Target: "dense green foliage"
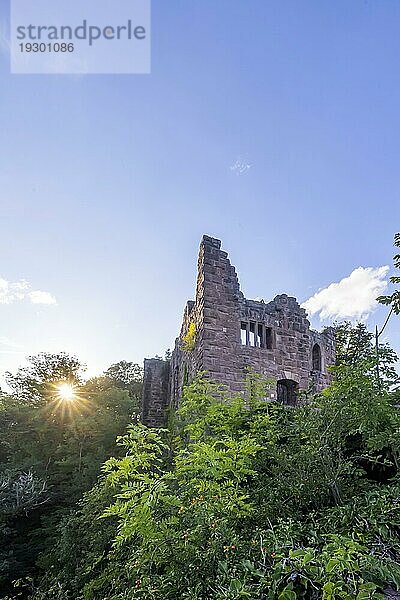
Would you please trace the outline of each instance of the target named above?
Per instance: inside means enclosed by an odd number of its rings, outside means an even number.
[[[78,508],[70,512],[55,528],[54,545],[43,552],[39,562],[44,574],[40,582],[27,583],[32,600],[68,599],[107,600],[150,599],[292,599],[381,598],[386,587],[400,588],[400,482],[398,468],[400,445],[400,415],[396,406],[399,380],[394,368],[395,356],[388,346],[379,347],[380,383],[376,376],[376,356],[371,336],[363,326],[343,325],[338,328],[338,359],[333,386],[295,409],[264,400],[266,383],[254,373],[249,373],[246,397],[229,397],[225,390],[202,375],[184,389],[184,401],[176,414],[171,414],[168,430],[156,431],[139,424],[129,426],[127,433],[118,439],[120,454],[106,461],[97,484],[85,495]]]
[[[28,359],[28,367],[21,369],[14,375],[8,374],[7,381],[12,393],[0,395],[0,588],[4,593],[10,590],[12,581],[37,573],[36,562],[38,555],[53,544],[55,525],[95,483],[103,462],[113,454],[119,456],[115,440],[132,421],[137,411],[141,382],[141,372],[137,365],[122,362],[112,366],[103,376],[83,382],[83,368],[76,358],[62,353],[57,355],[43,354]],[[62,400],[57,392],[60,383],[73,385],[75,397],[73,401]]]

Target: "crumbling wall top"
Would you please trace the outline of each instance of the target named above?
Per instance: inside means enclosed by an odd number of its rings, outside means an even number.
[[[203,235],[202,242],[202,244],[206,245],[210,245],[218,249],[222,248],[221,247],[221,240],[212,237],[207,235]]]

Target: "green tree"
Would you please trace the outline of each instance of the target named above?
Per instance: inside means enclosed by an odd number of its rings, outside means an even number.
[[[378,389],[388,387],[396,389],[400,382],[396,367],[398,359],[396,354],[389,344],[376,342],[373,334],[369,331],[364,323],[360,323],[353,325],[348,322],[344,322],[335,326],[336,346],[336,369],[334,369],[336,378],[340,377],[341,373],[347,373],[348,368],[359,367],[375,379]]]
[[[379,297],[378,301],[383,304],[391,307],[391,309],[396,315],[400,315],[400,290],[396,289],[392,294]],[[395,268],[400,269],[400,253],[397,253],[394,257],[394,264]],[[400,233],[396,233],[394,239],[394,244],[396,248],[400,248]],[[400,284],[400,276],[392,276],[390,279],[391,283],[395,284]]]
[[[45,353],[40,353],[35,356],[30,356],[27,358],[28,366],[20,368],[16,374],[6,372],[6,382],[11,389],[13,396],[17,398],[21,402],[25,402],[31,405],[35,404],[40,405],[56,394],[54,387],[58,382],[67,382],[71,384],[81,384],[83,379],[83,373],[86,367],[75,357],[62,352],[57,354]]]
[[[140,394],[140,370],[136,369],[128,379],[117,381],[115,377],[105,376],[84,382],[82,377],[84,369],[77,359],[63,353],[55,355],[41,353],[36,357],[29,357],[29,366],[18,370],[15,375],[8,374],[8,381],[13,393],[0,395],[0,500],[2,484],[9,501],[0,504],[0,583],[8,590],[11,580],[35,573],[35,564],[38,554],[54,542],[56,525],[64,513],[69,511],[96,482],[101,466],[108,457],[121,452],[115,443],[117,436],[122,434],[137,412],[137,401],[129,395],[135,384],[135,393]],[[59,384],[73,385],[73,397],[64,400],[59,393]],[[12,493],[18,497],[23,509],[10,511],[8,507],[12,499]],[[41,482],[44,486],[41,501],[35,501]]]
[[[143,368],[133,362],[121,361],[112,365],[105,371],[104,376],[112,381],[116,387],[128,390],[130,397],[136,404],[138,407],[141,395],[141,388],[143,377]]]
[[[336,354],[336,363],[338,366],[343,365],[351,366],[365,360],[373,359],[373,334],[369,332],[365,324],[361,323],[353,325],[349,322],[343,322],[335,326]]]

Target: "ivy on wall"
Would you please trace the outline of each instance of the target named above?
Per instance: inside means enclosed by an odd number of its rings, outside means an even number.
[[[182,350],[187,351],[185,352],[190,352],[194,350],[196,342],[196,326],[192,321],[189,325],[186,335],[183,338],[182,346]]]

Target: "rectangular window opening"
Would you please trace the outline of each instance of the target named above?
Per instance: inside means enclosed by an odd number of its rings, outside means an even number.
[[[256,337],[255,328],[255,324],[254,322],[250,322],[250,345],[252,346],[256,346]]]
[[[240,334],[241,344],[244,346],[249,346],[267,349],[273,349],[275,345],[274,338],[274,333],[272,327],[267,327],[262,323],[243,321],[240,322]]]
[[[241,322],[241,344],[243,345],[247,345],[247,323],[245,322]]]
[[[263,324],[258,324],[257,329],[257,334],[256,345],[261,348],[264,347],[263,336],[263,332],[264,328]]]

